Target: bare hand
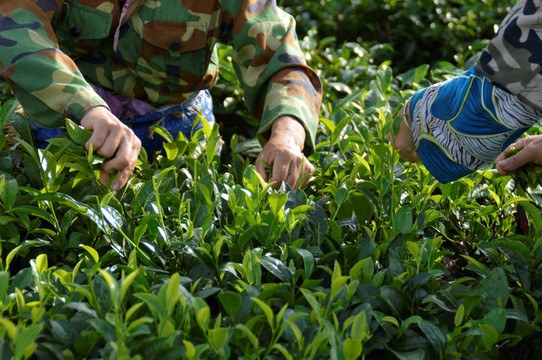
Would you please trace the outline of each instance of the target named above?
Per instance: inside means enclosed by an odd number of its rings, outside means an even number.
[[[118,175],[110,188],[115,191],[124,186],[135,167],[141,147],[141,142],[129,127],[125,125],[105,107],[99,106],[88,111],[81,120],[81,125],[86,129],[94,131],[86,145],[87,151],[92,143],[93,151],[109,160],[102,164],[102,169],[100,173],[100,182],[107,188],[110,176],[118,169]]]
[[[388,138],[394,148],[398,150],[400,156],[405,160],[411,162],[416,162],[420,160],[418,153],[417,153],[410,124],[410,118],[408,108],[408,102],[407,105],[400,110],[397,115],[399,117],[403,117],[403,118],[400,124],[399,132],[397,134],[393,134],[393,128],[388,135]]]
[[[542,135],[536,135],[532,136],[528,136],[523,138],[511,145],[502,153],[498,156],[496,164],[498,170],[501,175],[506,175],[517,170],[528,163],[533,163],[538,165],[542,165]],[[522,150],[506,159],[507,152],[513,147],[522,149]]]
[[[299,185],[298,182],[303,181],[301,186],[305,186],[310,180],[311,176],[315,170],[314,166],[305,158],[302,151],[304,146],[306,134],[303,125],[293,117],[284,116],[277,119],[273,124],[269,141],[266,143],[256,161],[256,169],[265,181],[273,183],[272,187],[277,189],[284,180],[292,187]],[[272,165],[272,174],[269,180],[265,164]]]

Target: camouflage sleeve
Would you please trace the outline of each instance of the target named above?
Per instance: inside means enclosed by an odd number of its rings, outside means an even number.
[[[494,84],[509,91],[525,103],[542,111],[542,0],[521,0],[513,8],[502,22],[496,35],[490,42],[482,54],[479,61],[476,65],[476,70],[483,75]]]
[[[75,64],[70,58],[59,50],[52,24],[59,15],[63,1],[59,0],[19,0],[0,2],[0,74],[4,80],[8,82],[12,90],[25,110],[33,120],[46,127],[55,127],[63,125],[66,117],[79,121],[86,111],[95,106],[101,105],[106,106],[85,80]]]
[[[307,143],[313,147],[318,123],[318,116],[322,95],[322,88],[320,80],[314,71],[307,65],[296,38],[294,18],[278,8],[275,0],[270,1],[232,0],[223,3],[223,15],[221,29],[229,29],[230,39],[226,39],[234,48],[233,59],[235,69],[244,87],[244,95],[247,106],[253,115],[261,122],[259,131],[260,137],[265,142],[264,134],[269,131],[274,120],[283,115],[293,116],[303,123],[307,133]]]

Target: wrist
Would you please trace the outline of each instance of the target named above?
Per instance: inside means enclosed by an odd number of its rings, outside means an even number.
[[[103,113],[106,112],[110,112],[110,110],[108,106],[104,105],[97,105],[87,109],[83,114],[80,120],[81,122],[86,116],[90,116]]]
[[[294,143],[299,147],[301,151],[303,150],[306,138],[306,131],[303,125],[297,118],[290,116],[281,116],[275,120],[271,128],[270,141],[275,137],[279,137],[283,140],[288,139],[288,141],[292,141]]]

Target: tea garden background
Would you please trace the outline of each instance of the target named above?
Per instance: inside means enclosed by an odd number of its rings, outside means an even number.
[[[386,138],[398,110],[417,89],[451,77],[470,67],[515,1],[436,0],[372,1],[357,0],[309,1],[279,0],[279,4],[298,19],[298,36],[310,65],[320,73],[325,90],[317,145],[309,159],[318,169],[308,187],[271,189],[256,173],[253,163],[260,146],[255,139],[256,125],[247,113],[230,62],[231,48],[220,47],[221,79],[213,91],[218,126],[206,125],[194,139],[205,134],[206,142],[174,138],[159,126],[153,130],[168,141],[164,153],[152,160],[143,153],[128,186],[115,193],[101,186],[96,178],[102,158],[83,149],[89,133],[67,120],[65,134],[45,149],[35,149],[27,124],[7,86],[1,83],[0,124],[13,124],[19,138],[0,137],[0,359],[511,359],[534,359],[540,356],[542,316],[542,204],[537,167],[525,168],[515,176],[499,176],[493,166],[447,185],[436,182],[422,166],[402,162]],[[214,150],[219,140],[225,141],[220,157]],[[528,133],[541,132],[537,124]]]

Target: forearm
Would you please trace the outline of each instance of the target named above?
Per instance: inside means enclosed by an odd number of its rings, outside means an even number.
[[[301,152],[304,148],[306,137],[306,131],[302,123],[297,119],[293,117],[289,116],[281,116],[274,121],[271,127],[270,135],[270,139],[277,138],[285,139],[293,145],[297,147]]]
[[[53,59],[50,50],[21,59],[13,67],[12,75],[8,78],[8,82],[19,101],[25,110],[33,120],[46,127],[60,126],[64,124],[64,119],[68,117],[78,122],[87,111],[96,106],[107,106],[88,84],[76,68],[67,68]]]
[[[273,78],[270,84],[264,100],[264,110],[261,116],[261,124],[258,133],[262,135],[268,132],[272,127],[276,119],[282,116],[290,116],[296,119],[303,127],[306,133],[305,143],[310,147],[314,149],[316,133],[318,125],[318,116],[322,96],[320,80],[309,67],[305,67],[300,69],[294,69],[288,68],[276,74]]]
[[[231,43],[234,48],[233,59],[236,72],[243,86],[245,99],[248,109],[261,123],[259,133],[265,142],[264,135],[270,131],[275,120],[281,116],[291,116],[297,118],[303,125],[307,133],[307,145],[314,146],[318,117],[322,96],[322,86],[320,80],[316,74],[306,63],[303,52],[300,47],[296,38],[294,17],[277,8],[276,1],[270,1],[257,12],[239,11],[234,18],[233,28],[239,30],[234,32]],[[250,8],[244,5],[241,9]]]
[[[59,9],[53,1],[42,1],[42,6],[49,6],[46,17],[45,11],[31,1],[22,0],[14,10],[10,4],[2,3],[0,7],[0,15],[10,20],[3,21],[0,30],[0,36],[3,40],[0,44],[0,74],[7,81],[26,112],[36,121],[42,125],[50,127],[62,125],[66,116],[78,121],[86,111],[95,106],[104,104],[87,83],[71,59],[58,49],[55,36],[50,23],[52,14],[58,13]]]

